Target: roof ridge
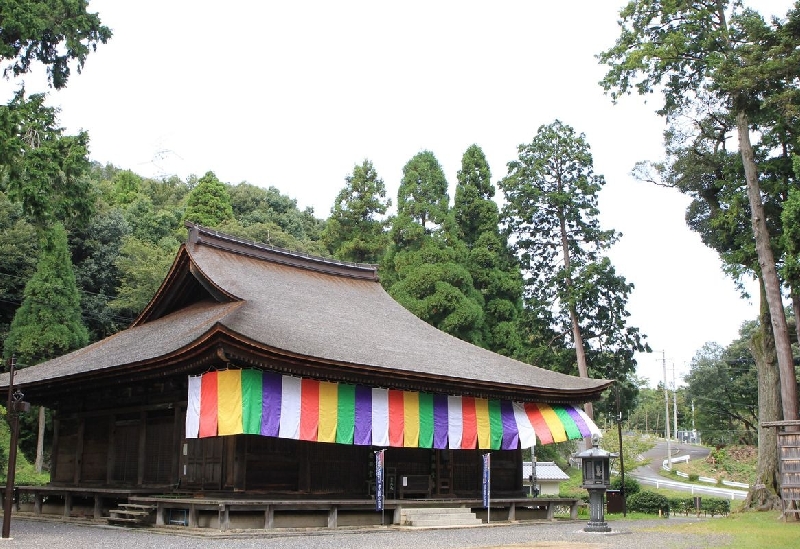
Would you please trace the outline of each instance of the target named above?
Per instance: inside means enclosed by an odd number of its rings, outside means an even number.
[[[186,221],[185,225],[188,229],[188,243],[199,244],[259,259],[291,266],[340,276],[378,281],[377,264],[349,262],[310,254],[306,252],[296,252],[268,244],[245,239]]]

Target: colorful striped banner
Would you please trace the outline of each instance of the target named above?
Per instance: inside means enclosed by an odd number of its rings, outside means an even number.
[[[453,396],[369,387],[300,378],[255,370],[226,370],[189,377],[186,428],[186,438],[200,438],[244,433],[318,442],[380,446],[447,449],[511,449],[534,447],[537,438],[543,444],[592,436],[601,432],[582,409],[572,406],[490,400],[468,396]]]

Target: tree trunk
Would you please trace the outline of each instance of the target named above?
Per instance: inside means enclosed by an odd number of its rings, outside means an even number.
[[[578,371],[581,378],[589,378],[588,365],[581,331],[575,305],[570,302],[568,306],[575,348]],[[571,263],[565,221],[563,215],[559,215],[560,230],[564,267],[567,274],[565,282],[569,291],[572,291]],[[593,407],[592,403],[588,402],[584,404],[584,409],[589,418],[593,419]],[[584,440],[587,450],[593,447],[591,437],[586,437]]]
[[[783,306],[780,284],[777,274],[776,264],[766,224],[757,170],[749,134],[749,121],[746,113],[741,109],[737,114],[737,122],[740,151],[744,167],[747,186],[747,191],[751,212],[752,227],[765,294],[771,320],[780,375],[781,399],[784,420],[798,420],[797,383],[789,334]]]
[[[45,429],[45,410],[44,406],[39,406],[38,425],[38,430],[35,465],[35,471],[41,474],[43,467],[44,439]]]
[[[758,376],[758,412],[760,422],[779,420],[780,414],[780,383],[774,338],[772,333],[769,310],[766,303],[764,285],[760,283],[760,330],[754,334],[750,342],[750,349],[757,366]],[[777,450],[777,429],[758,427],[758,459],[755,482],[751,487],[745,501],[745,507],[767,510],[780,508],[778,461]]]

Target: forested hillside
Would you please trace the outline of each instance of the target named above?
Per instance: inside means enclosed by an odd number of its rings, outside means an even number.
[[[23,367],[74,349],[76,343],[43,343],[41,336],[28,345],[12,323],[26,299],[46,310],[53,298],[38,298],[33,280],[42,279],[44,285],[69,286],[70,282],[56,282],[41,259],[55,220],[64,225],[81,318],[91,343],[128,327],[156,291],[186,233],[184,222],[189,221],[252,240],[291,250],[349,261],[379,263],[382,284],[393,297],[422,319],[461,339],[539,366],[577,374],[572,317],[584,328],[584,355],[589,355],[591,376],[625,379],[634,370],[633,353],[645,345],[637,330],[626,325],[625,303],[632,286],[615,275],[599,301],[596,292],[607,281],[586,279],[609,262],[595,250],[575,263],[571,276],[589,291],[571,301],[573,309],[552,306],[567,301],[552,293],[549,301],[532,291],[532,280],[543,280],[527,267],[540,251],[529,241],[524,248],[509,243],[508,221],[498,207],[491,172],[481,148],[474,144],[465,152],[451,201],[447,179],[433,153],[425,150],[410,160],[404,169],[394,215],[382,180],[369,160],[355,165],[325,220],[310,209],[300,210],[295,200],[274,187],[265,188],[250,182],[222,182],[210,171],[200,177],[151,179],[110,165],[88,164],[81,178],[82,215],[58,215],[39,223],[6,188],[0,194],[0,329],[6,357],[16,353]],[[627,401],[632,401],[636,388],[627,382]],[[616,322],[599,329],[604,318]],[[565,275],[553,269],[554,280]],[[614,338],[600,335],[604,332],[615,332]],[[606,310],[605,316],[588,312]],[[563,287],[563,295],[576,290]]]

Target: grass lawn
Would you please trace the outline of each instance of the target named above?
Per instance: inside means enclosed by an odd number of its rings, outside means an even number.
[[[679,531],[692,534],[726,534],[732,536],[733,540],[729,546],[744,549],[759,549],[768,548],[773,549],[797,547],[800,543],[800,521],[791,521],[785,522],[779,518],[779,512],[741,512],[732,514],[727,517],[711,519],[696,523],[671,523],[666,519],[664,525],[651,529],[655,532],[668,530],[672,532]]]

